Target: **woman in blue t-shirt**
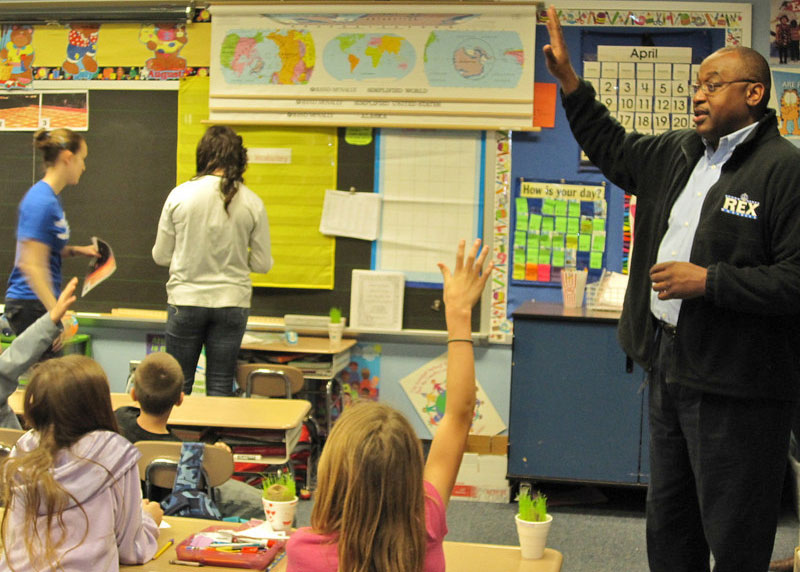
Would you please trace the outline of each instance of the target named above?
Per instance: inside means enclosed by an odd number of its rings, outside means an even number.
[[[68,129],[42,130],[35,132],[33,145],[43,153],[45,176],[27,191],[18,208],[18,217],[15,265],[8,282],[5,303],[5,315],[14,333],[18,335],[43,314],[51,310],[55,304],[61,289],[61,265],[62,257],[81,255],[91,257],[100,256],[95,246],[68,246],[69,228],[61,202],[60,193],[68,185],[76,185],[84,171],[88,148],[83,136]],[[53,351],[59,351],[61,344],[60,337],[53,345]]]

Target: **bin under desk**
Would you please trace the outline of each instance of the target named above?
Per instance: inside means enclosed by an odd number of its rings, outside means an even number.
[[[250,358],[256,361],[272,362],[271,357],[276,356],[289,356],[293,354],[302,355],[294,361],[300,361],[299,368],[303,373],[305,380],[317,380],[325,382],[325,426],[328,435],[332,427],[332,410],[334,393],[340,393],[336,375],[349,364],[351,348],[356,344],[356,339],[343,339],[337,344],[332,344],[328,338],[319,337],[301,336],[296,344],[289,344],[284,341],[280,341],[265,343],[248,343],[242,344],[241,349],[248,354]],[[312,365],[303,360],[307,357],[319,357],[320,361]],[[300,393],[312,394],[317,393],[306,384],[305,391]],[[293,365],[292,360],[280,362],[286,365]]]

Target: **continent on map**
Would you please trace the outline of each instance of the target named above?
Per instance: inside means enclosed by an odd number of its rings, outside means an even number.
[[[416,53],[412,45],[403,37],[391,34],[348,33],[338,35],[326,45],[323,51],[323,65],[330,75],[339,80],[400,79],[404,77],[413,69]]]
[[[447,30],[437,30],[429,34],[425,47],[424,58],[424,70],[430,85],[436,87],[501,88],[516,88],[522,76],[524,61],[524,50],[522,42],[517,32],[500,30],[492,31],[467,30],[463,31]]]
[[[290,30],[237,30],[229,32],[225,37],[220,48],[220,64],[226,82],[236,84],[253,84],[268,83],[284,85],[300,85],[308,83],[313,71],[316,57],[314,42],[311,34],[303,30],[288,29]]]
[[[480,46],[461,46],[453,53],[453,65],[457,72],[463,77],[468,78],[477,77],[483,75],[487,64],[489,64],[492,58],[489,52]]]
[[[308,33],[290,30],[286,33],[272,32],[267,37],[278,45],[280,59],[282,63],[281,69],[272,75],[272,83],[291,85],[307,83],[313,70],[315,57],[313,41]]]

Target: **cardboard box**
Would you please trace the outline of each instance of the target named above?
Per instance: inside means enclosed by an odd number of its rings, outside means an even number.
[[[451,498],[457,500],[502,503],[509,503],[510,489],[506,478],[507,464],[507,455],[481,454],[467,451],[464,455]]]

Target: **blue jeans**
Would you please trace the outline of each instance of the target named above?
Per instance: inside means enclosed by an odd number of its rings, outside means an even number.
[[[204,344],[206,349],[206,394],[213,396],[232,396],[238,354],[247,323],[249,309],[240,307],[209,308],[193,306],[168,305],[168,315],[166,327],[166,350],[180,363],[184,376],[184,393],[191,394],[197,362]]]

